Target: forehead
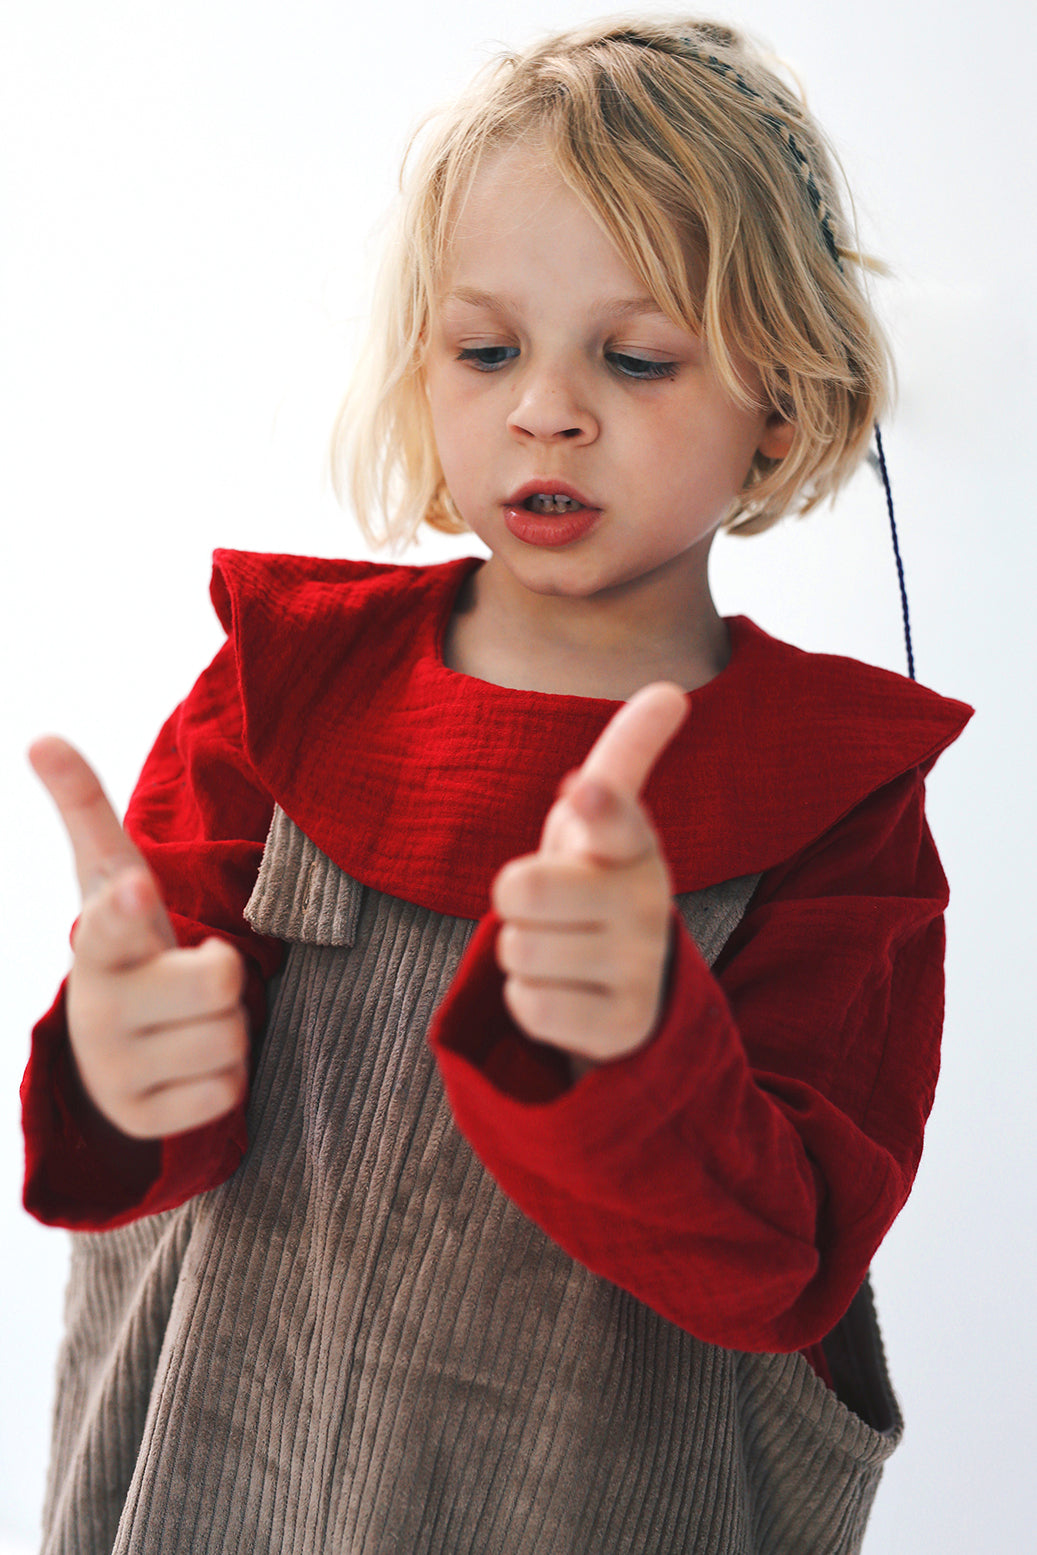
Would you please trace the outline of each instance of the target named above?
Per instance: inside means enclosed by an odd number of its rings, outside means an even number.
[[[544,280],[583,265],[601,281],[620,288],[627,295],[644,290],[600,221],[581,197],[565,182],[546,148],[523,143],[489,151],[479,162],[449,221],[438,289],[441,296],[450,292],[474,301],[474,293],[500,289],[517,290],[522,281]]]
[[[464,200],[465,205],[507,199],[509,194],[534,195],[538,189],[544,191],[562,181],[557,162],[541,136],[527,136],[517,140],[488,146],[478,156],[470,170]]]
[[[554,222],[595,225],[603,239],[610,241],[585,202],[567,184],[546,147],[534,140],[489,149],[479,158],[447,219],[449,249],[495,243],[504,244],[535,223]]]
[[[626,255],[588,202],[564,177],[549,147],[538,139],[527,139],[488,149],[478,161],[445,222],[443,255],[435,288],[439,297],[507,289],[507,279],[545,284],[582,270],[598,290],[640,305],[627,312],[666,312],[653,297],[633,234],[627,232]],[[677,238],[684,255],[684,281],[691,281],[694,294],[704,279],[704,263],[693,245]]]

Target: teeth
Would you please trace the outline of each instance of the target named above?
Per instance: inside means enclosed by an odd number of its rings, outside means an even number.
[[[570,511],[578,508],[582,505],[568,496],[539,493],[533,495],[528,499],[526,504],[531,510],[542,513],[560,513]]]

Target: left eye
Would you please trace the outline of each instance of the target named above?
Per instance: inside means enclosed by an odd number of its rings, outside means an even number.
[[[638,379],[657,379],[674,377],[677,370],[677,363],[673,362],[644,359],[618,352],[605,353],[607,360],[620,372],[626,376]]]
[[[490,346],[486,347],[464,348],[459,351],[457,360],[469,363],[479,371],[486,372],[493,372],[518,355],[518,348],[509,346]]]

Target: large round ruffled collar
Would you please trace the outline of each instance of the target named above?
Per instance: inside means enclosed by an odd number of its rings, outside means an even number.
[[[609,701],[504,688],[456,672],[443,663],[442,640],[457,595],[479,556],[426,567],[218,551],[214,557],[213,601],[236,650],[248,754],[263,784],[282,809],[346,872],[372,887],[438,911],[477,919],[487,910],[492,877],[508,859],[534,850],[561,776],[581,761],[619,704]],[[971,710],[889,672],[836,656],[809,654],[770,637],[743,616],[728,620],[733,654],[721,674],[689,694],[691,714],[651,774],[643,796],[668,856],[675,893],[689,891],[784,862],[827,830],[871,792],[915,766],[925,771],[965,725]]]

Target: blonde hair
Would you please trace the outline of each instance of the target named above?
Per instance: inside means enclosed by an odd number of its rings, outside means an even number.
[[[834,173],[837,160],[803,102],[745,37],[724,24],[671,18],[608,21],[572,29],[492,62],[455,106],[437,114],[414,166],[401,174],[402,202],[380,274],[368,338],[336,424],[331,463],[337,492],[349,496],[368,542],[403,549],[424,522],[449,534],[467,530],[444,485],[421,368],[429,315],[449,247],[452,219],[486,153],[535,135],[564,180],[587,202],[634,273],[668,316],[702,334],[720,379],[737,404],[753,403],[732,359],[739,355],[757,368],[767,401],[795,426],[791,449],[780,461],[757,455],[724,527],[743,533],[763,530],[789,510],[807,511],[836,492],[857,466],[890,393],[893,371],[884,338],[867,296],[862,271],[883,268],[851,245]],[[688,245],[702,253],[707,276],[698,296],[688,277]],[[379,509],[385,517],[380,533],[372,519]]]

